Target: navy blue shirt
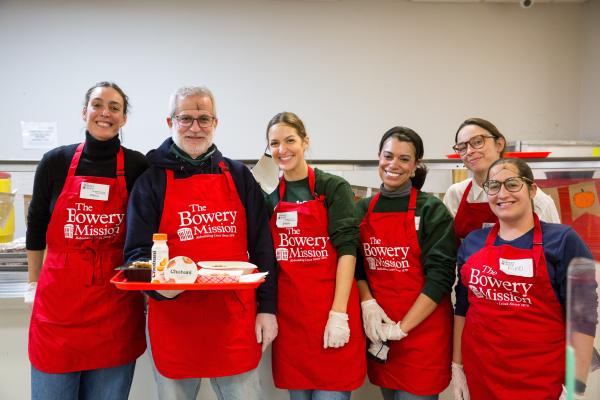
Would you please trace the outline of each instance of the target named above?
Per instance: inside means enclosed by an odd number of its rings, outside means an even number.
[[[553,289],[564,313],[566,308],[567,270],[572,259],[579,257],[594,259],[588,247],[578,234],[569,226],[561,224],[548,223],[541,221],[542,237],[545,258],[547,264],[548,276]],[[456,296],[455,315],[466,316],[468,309],[468,290],[460,280],[462,267],[469,257],[484,247],[486,239],[492,228],[485,228],[471,232],[465,239],[459,249],[457,257],[457,273],[458,279],[455,289]],[[533,240],[533,229],[520,237],[511,241],[505,241],[498,235],[493,245],[499,246],[504,244],[523,249],[531,249]],[[585,290],[590,290],[589,299],[591,303],[589,309],[595,310],[597,305],[596,288],[595,280],[592,280],[592,284],[587,286]],[[584,333],[594,334],[597,318],[589,326],[582,328]]]
[[[276,313],[276,264],[270,231],[268,213],[261,190],[248,168],[240,162],[225,158],[214,145],[208,150],[213,152],[204,162],[194,165],[171,151],[173,141],[170,137],[157,149],[151,151],[146,155],[151,167],[136,181],[129,199],[127,218],[127,230],[125,246],[125,262],[150,259],[153,233],[158,232],[162,215],[166,188],[166,169],[173,169],[175,179],[185,178],[198,174],[221,174],[219,164],[222,160],[230,171],[242,204],[246,210],[247,228],[247,243],[250,262],[258,266],[260,271],[269,273],[267,279],[257,290],[258,312]],[[153,298],[162,299],[160,295],[149,293]]]

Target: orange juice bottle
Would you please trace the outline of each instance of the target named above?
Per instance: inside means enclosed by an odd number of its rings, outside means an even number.
[[[167,234],[161,233],[155,233],[153,236],[153,245],[151,251],[152,276],[151,281],[153,283],[159,283],[165,281],[165,277],[164,272],[166,268],[167,264],[169,260],[169,251],[167,243]]]

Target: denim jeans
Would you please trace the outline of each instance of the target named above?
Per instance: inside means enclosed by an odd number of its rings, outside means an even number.
[[[426,396],[417,395],[404,391],[400,390],[396,390],[384,388],[380,388],[383,396],[384,400],[437,400],[439,396],[438,394],[434,395],[424,395]]]
[[[65,373],[45,373],[31,366],[31,390],[32,400],[127,400],[129,395],[135,367],[135,362],[117,367]]]
[[[338,391],[316,390],[289,390],[290,400],[349,400],[351,395],[351,391]]]
[[[211,385],[215,393],[218,400],[261,400],[262,396],[257,369],[255,369],[244,373],[230,376],[214,378],[210,378]],[[195,400],[200,389],[201,382],[201,378],[179,379],[172,379],[162,376],[154,366],[153,371],[157,386],[158,396],[160,400]]]

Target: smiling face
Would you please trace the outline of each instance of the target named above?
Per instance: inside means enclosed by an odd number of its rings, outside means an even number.
[[[126,122],[127,118],[124,112],[124,99],[113,87],[96,87],[90,94],[87,104],[83,107],[82,116],[86,124],[86,129],[95,139],[103,141],[109,140],[118,135],[119,130]]]
[[[532,200],[536,193],[537,187],[534,182],[530,186],[524,183],[520,190],[515,192],[509,192],[503,184],[496,195],[488,195],[488,199],[491,210],[498,217],[500,221],[509,222],[518,221],[524,218],[530,218],[533,212]],[[489,172],[488,180],[493,180],[503,182],[510,178],[520,177],[519,171],[515,165],[508,163],[501,163],[491,168]]]
[[[458,132],[456,143],[466,143],[476,136],[485,136],[484,142],[482,147],[476,150],[468,144],[466,153],[460,156],[466,168],[472,171],[476,177],[484,177],[491,164],[499,158],[505,144],[503,138],[488,138],[492,135],[485,129],[476,125],[466,125]]]
[[[268,142],[273,158],[283,172],[286,180],[296,180],[303,179],[307,171],[307,165],[303,155],[308,146],[308,136],[302,138],[296,129],[284,123],[278,123],[269,127],[268,134]]]
[[[177,146],[191,157],[196,158],[205,153],[213,143],[214,134],[218,121],[215,117],[207,127],[201,127],[197,119],[193,121],[191,126],[185,127],[180,125],[175,117],[183,115],[190,116],[193,118],[198,118],[202,116],[214,117],[214,113],[212,101],[209,96],[197,95],[178,97],[176,109],[174,113],[174,117],[167,118],[168,126],[171,128],[173,140]]]
[[[398,140],[396,137],[390,137],[383,145],[379,157],[378,172],[384,186],[387,190],[396,190],[406,183],[414,172],[417,167],[417,163],[415,153],[415,148],[412,143]]]

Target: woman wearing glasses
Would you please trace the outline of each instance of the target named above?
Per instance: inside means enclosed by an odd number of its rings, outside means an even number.
[[[359,231],[354,214],[353,196],[350,186],[344,179],[310,167],[303,156],[310,143],[303,122],[293,112],[282,112],[272,117],[267,128],[267,141],[273,157],[283,174],[278,187],[266,200],[272,212],[271,229],[278,265],[278,315],[279,333],[273,344],[273,379],[276,387],[289,390],[291,400],[344,400],[350,398],[351,392],[362,385],[366,374],[365,341],[362,329],[358,294],[354,274]]]
[[[592,258],[591,252],[574,230],[565,225],[541,222],[534,211],[533,200],[538,190],[529,166],[521,159],[500,159],[493,163],[482,186],[488,196],[490,208],[499,221],[493,227],[477,230],[468,235],[460,247],[457,258],[459,280],[456,289],[456,303],[454,326],[454,345],[452,369],[455,399],[489,400],[502,399],[560,399],[565,369],[565,311],[567,266],[576,257]],[[575,341],[585,358],[589,360],[596,322],[579,325],[580,333]],[[582,368],[581,380],[576,391],[583,392],[587,368]],[[595,285],[590,285],[590,294],[595,297]]]
[[[437,399],[450,381],[452,318],[450,294],[454,279],[456,244],[451,215],[441,201],[429,194],[420,191],[428,171],[421,161],[424,153],[422,140],[416,132],[406,127],[393,127],[384,134],[379,145],[379,175],[382,181],[380,193],[357,203],[357,215],[360,219],[361,251],[357,263],[357,275],[365,330],[370,341],[368,371],[370,381],[381,388],[385,400]]]
[[[110,82],[100,82],[87,91],[81,115],[86,125],[85,142],[59,147],[45,154],[36,169],[32,201],[28,210],[27,247],[30,285],[24,301],[33,305],[29,334],[29,356],[31,363],[31,387],[33,400],[75,399],[116,400],[128,398],[136,360],[146,349],[144,330],[145,321],[143,297],[141,293],[120,291],[109,282],[115,267],[123,264],[123,247],[125,236],[125,218],[128,196],[136,180],[148,165],[143,154],[122,147],[119,138],[120,129],[127,122],[128,98],[118,85]]]
[[[492,123],[484,119],[478,118],[468,118],[460,125],[456,133],[454,150],[458,153],[466,168],[472,173],[472,177],[450,186],[443,199],[444,203],[455,218],[455,230],[457,238],[462,240],[473,230],[488,226],[497,221],[496,217],[489,207],[486,195],[482,188],[487,172],[491,164],[503,156],[506,143],[506,139]],[[555,205],[552,198],[538,189],[534,199],[535,212],[542,221],[559,223],[560,219]]]

